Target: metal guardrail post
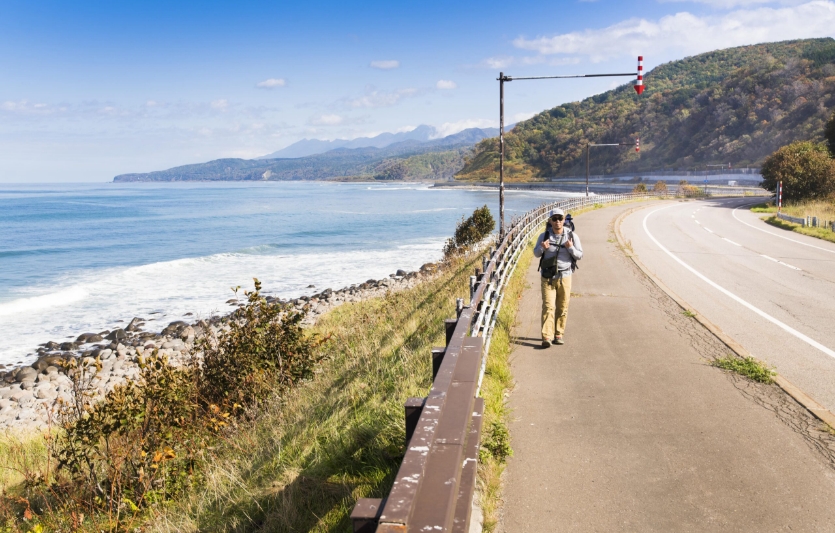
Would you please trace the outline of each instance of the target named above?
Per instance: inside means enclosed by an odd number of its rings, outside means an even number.
[[[426,397],[422,398],[410,397],[406,402],[404,406],[405,422],[406,433],[405,446],[408,446],[416,428],[426,401]]]

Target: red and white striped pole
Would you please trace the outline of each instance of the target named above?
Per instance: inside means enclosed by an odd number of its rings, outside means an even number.
[[[782,185],[782,181],[778,181],[777,194],[777,203],[778,213],[782,212],[781,211],[782,203],[782,191],[783,187]]]
[[[636,138],[635,146],[636,146],[635,150],[636,152],[640,152],[640,139],[638,138]]]
[[[644,89],[643,80],[643,56],[638,56],[638,67],[637,80],[634,88],[638,95],[642,94]]]

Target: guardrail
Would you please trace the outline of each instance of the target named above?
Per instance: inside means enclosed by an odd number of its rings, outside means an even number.
[[[354,533],[468,532],[475,488],[484,403],[479,394],[493,330],[503,301],[504,291],[530,238],[541,231],[550,209],[560,208],[568,212],[597,204],[604,204],[649,197],[668,197],[672,194],[630,193],[576,198],[543,205],[512,221],[504,238],[483,257],[481,266],[470,279],[470,303],[466,307],[462,298],[457,300],[457,318],[445,320],[446,346],[432,349],[433,383],[426,398],[410,398],[405,402],[406,451],[388,497],[383,499],[362,498],[358,501],[351,515]]]

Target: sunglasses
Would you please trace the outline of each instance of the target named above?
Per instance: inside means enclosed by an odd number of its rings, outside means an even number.
[[[557,215],[554,216],[549,219],[553,222],[559,221],[563,221],[563,216]]]

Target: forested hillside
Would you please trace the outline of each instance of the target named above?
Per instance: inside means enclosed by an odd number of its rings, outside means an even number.
[[[716,51],[661,65],[645,75],[646,91],[639,97],[629,84],[578,102],[561,105],[519,123],[505,138],[505,177],[511,181],[570,175],[582,175],[585,171],[585,143],[625,142],[641,137],[641,153],[628,148],[592,148],[592,173],[605,173],[676,169],[684,170],[705,169],[707,164],[758,165],[777,148],[798,139],[822,140],[824,124],[835,106],[835,40],[827,38],[762,44]],[[496,180],[498,176],[498,138],[482,140],[455,179],[466,180]]]

